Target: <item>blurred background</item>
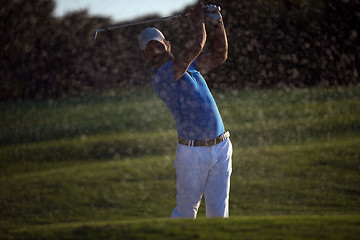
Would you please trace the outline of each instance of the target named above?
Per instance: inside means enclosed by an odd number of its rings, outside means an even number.
[[[54,98],[113,88],[131,88],[141,86],[150,86],[151,68],[142,60],[137,41],[138,33],[145,27],[154,26],[160,28],[171,43],[175,54],[180,50],[185,39],[189,19],[181,18],[99,33],[97,41],[93,44],[95,30],[103,27],[186,12],[201,1],[179,1],[179,6],[170,1],[143,1],[141,6],[135,1],[127,2],[119,1],[119,8],[110,1],[102,1],[100,6],[73,1],[73,9],[63,5],[68,1],[42,0],[7,0],[0,3],[0,28],[2,33],[0,59],[0,100],[41,99]],[[229,40],[229,57],[226,63],[207,76],[210,87],[216,88],[273,87],[279,88],[344,85],[359,85],[360,47],[360,2],[355,0],[230,0],[228,1],[202,1],[206,4],[220,4]],[[115,10],[119,15],[106,14],[105,8]],[[211,45],[211,30],[207,39]]]

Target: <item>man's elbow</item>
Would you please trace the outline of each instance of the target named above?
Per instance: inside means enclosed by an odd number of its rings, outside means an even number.
[[[227,60],[228,56],[228,51],[227,48],[223,55],[223,62],[221,63],[223,63]]]

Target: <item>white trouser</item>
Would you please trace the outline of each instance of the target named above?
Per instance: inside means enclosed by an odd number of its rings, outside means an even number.
[[[177,205],[173,211],[171,217],[174,218],[196,218],[197,213],[203,193],[205,194],[206,214],[207,217],[229,217],[228,207],[230,184],[230,177],[232,170],[232,145],[230,139],[226,139],[218,144],[211,147],[195,147],[178,144],[174,165],[176,169],[177,181]]]

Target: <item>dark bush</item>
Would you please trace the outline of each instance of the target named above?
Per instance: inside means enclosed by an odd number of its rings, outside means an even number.
[[[99,33],[97,41],[93,46],[93,38],[96,29],[106,26],[120,24],[112,23],[110,19],[90,17],[86,11],[74,12],[60,18],[53,17],[54,1],[50,0],[8,0],[0,4],[0,28],[2,33],[0,59],[0,99],[51,98],[97,90],[150,85],[151,73],[150,67],[143,62],[137,43],[138,34],[143,28],[154,25],[160,28],[171,42],[174,53],[181,51],[186,35],[188,19],[178,19]],[[226,63],[206,77],[211,87],[288,87],[326,85],[359,85],[360,47],[359,27],[360,11],[360,1],[350,0],[249,0],[239,1],[230,1],[207,1],[221,6],[229,41],[229,57]],[[211,45],[211,30],[207,39]],[[146,16],[140,20],[159,16]]]

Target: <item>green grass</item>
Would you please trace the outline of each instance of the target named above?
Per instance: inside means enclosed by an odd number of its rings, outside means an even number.
[[[237,239],[241,240],[252,239],[257,240],[268,239],[275,240],[282,239],[286,240],[307,239],[348,239],[346,240],[358,239],[360,218],[351,216],[263,216],[261,217],[233,217],[229,219],[206,219],[202,218],[195,220],[177,220],[171,221],[161,218],[149,220],[125,221],[110,221],[98,223],[91,222],[74,224],[56,224],[48,226],[39,226],[20,229],[14,232],[13,236],[18,239],[80,239],[125,239],[208,239]]]
[[[0,119],[2,126],[0,135],[0,239],[220,239],[259,239],[355,239],[359,236],[360,204],[360,87],[281,90],[243,90],[213,91],[234,146],[233,167],[230,201],[230,219],[205,219],[204,203],[200,208],[197,220],[170,221],[169,217],[176,202],[175,171],[173,167],[177,137],[174,122],[165,105],[157,98],[152,90],[117,91],[80,97],[43,101],[28,101],[20,103],[0,102]]]

